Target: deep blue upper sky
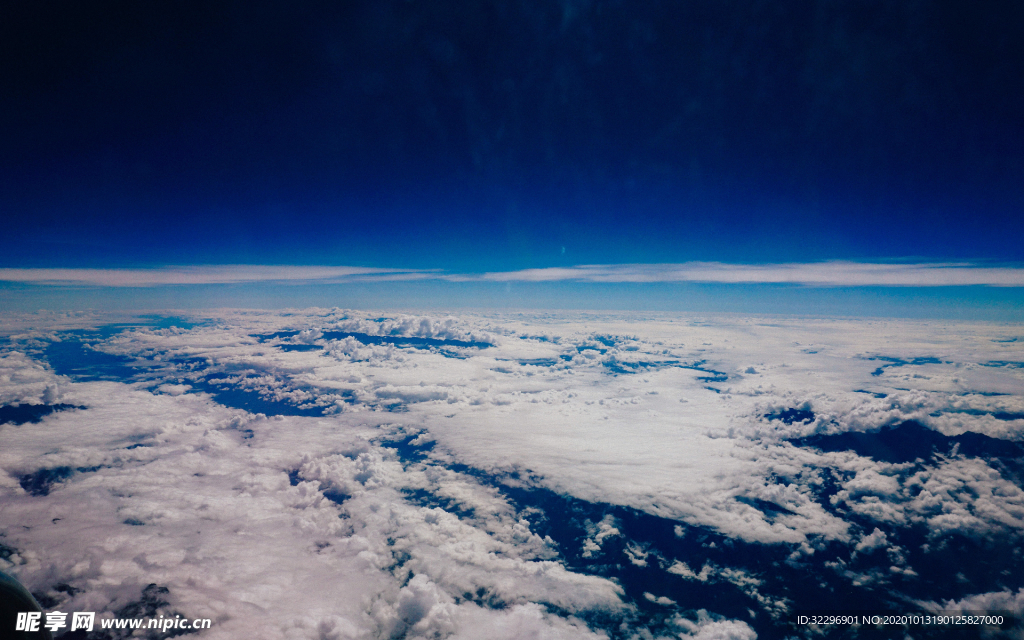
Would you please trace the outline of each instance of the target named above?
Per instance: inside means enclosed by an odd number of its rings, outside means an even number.
[[[706,260],[761,262],[894,258],[1024,260],[1024,5],[1019,2],[751,1],[522,0],[517,2],[376,0],[361,2],[54,2],[15,0],[0,5],[0,266],[144,266],[192,263],[310,263],[484,271],[574,264]]]

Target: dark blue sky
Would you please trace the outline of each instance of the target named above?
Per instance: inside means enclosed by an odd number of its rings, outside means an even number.
[[[196,263],[330,264],[479,271],[594,263],[716,261],[763,262],[903,258],[1021,261],[1024,255],[1024,5],[1018,2],[727,1],[546,1],[190,2],[61,2],[14,0],[0,4],[0,264],[6,267],[117,267]]]

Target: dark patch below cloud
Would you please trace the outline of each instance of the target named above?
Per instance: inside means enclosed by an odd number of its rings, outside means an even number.
[[[1013,459],[1024,457],[1024,448],[1013,442],[971,432],[955,436],[947,436],[931,429],[912,419],[891,427],[886,427],[874,432],[850,432],[828,435],[815,435],[790,441],[797,446],[812,447],[826,452],[849,451],[884,462],[895,463],[905,463],[917,460],[934,460],[937,456],[959,454],[970,457]]]
[[[44,417],[56,412],[66,411],[75,409],[86,410],[86,406],[58,403],[56,404],[28,404],[8,405],[0,407],[0,424],[9,424],[19,425],[27,423],[40,423]]]

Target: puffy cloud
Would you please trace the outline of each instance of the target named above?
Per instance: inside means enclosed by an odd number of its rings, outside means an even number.
[[[564,622],[525,606],[538,599],[566,610],[622,607],[619,588],[606,580],[571,573],[550,559],[550,549],[511,508],[469,478],[443,470],[404,469],[391,452],[370,443],[361,424],[300,418],[268,419],[225,408],[197,395],[153,395],[118,383],[71,383],[68,395],[91,406],[79,416],[53,415],[32,431],[3,431],[3,469],[16,477],[39,466],[83,468],[44,497],[29,496],[18,486],[3,486],[4,520],[25,525],[5,532],[5,544],[18,551],[3,564],[36,591],[63,598],[60,607],[113,613],[137,599],[143,587],[153,581],[167,588],[170,605],[193,616],[214,618],[209,637],[360,637],[406,629],[411,637],[459,632],[463,624],[478,628],[507,619],[551,637],[591,637],[585,626]],[[478,511],[476,527],[440,509],[406,503],[399,489],[428,486],[455,496]],[[477,603],[455,600],[480,589],[514,609],[499,616],[487,614]],[[74,595],[50,591],[59,583],[72,584]],[[289,483],[288,469],[299,469],[298,482]]]
[[[685,562],[677,561],[666,571],[674,574],[679,575],[685,579],[692,580],[697,580],[701,582],[707,582],[714,573],[714,567],[710,565],[706,564],[702,567],[700,573],[695,573]]]
[[[29,404],[51,404],[60,398],[60,386],[69,382],[64,378],[55,375],[42,364],[20,351],[12,351],[0,355],[0,405]]]
[[[582,557],[590,558],[600,554],[602,546],[605,540],[610,537],[620,536],[621,534],[615,526],[615,518],[611,515],[607,515],[602,521],[595,524],[587,521],[587,530],[590,536],[584,540]]]
[[[927,524],[930,536],[934,538],[954,533],[979,538],[995,534],[1019,535],[1024,529],[1024,491],[982,459],[951,458],[941,460],[937,465],[914,470],[911,465],[866,464],[831,498],[834,503],[847,505],[857,514],[879,522],[902,526],[920,523]],[[865,463],[850,461],[859,466]],[[842,468],[843,462],[835,466]]]
[[[941,612],[945,614],[969,613],[974,614],[987,611],[999,611],[1011,613],[1019,617],[1024,613],[1024,588],[1017,591],[1005,590],[971,595],[959,600],[946,600],[941,603],[928,601],[922,601],[918,603],[926,610]]]
[[[737,620],[727,620],[713,615],[704,610],[699,609],[696,622],[682,617],[676,617],[675,622],[678,627],[686,633],[686,637],[696,640],[756,640],[757,634],[745,622]]]
[[[736,565],[659,553],[644,540],[625,539],[614,516],[593,515],[570,551],[538,533],[529,513],[496,486],[540,487],[592,503],[614,505],[676,521],[677,540],[693,540],[682,524],[749,544],[781,545],[795,566],[830,548],[847,549],[835,572],[858,584],[893,585],[893,579],[852,568],[875,557],[913,577],[893,530],[927,525],[934,536],[1019,535],[1024,519],[1021,489],[994,462],[950,455],[924,465],[893,465],[849,452],[824,453],[786,441],[814,434],[868,431],[913,418],[948,435],[970,431],[1020,439],[1024,370],[1001,363],[1021,361],[1020,346],[1002,341],[1013,327],[906,322],[574,313],[444,317],[401,315],[387,318],[333,308],[280,312],[224,311],[207,313],[192,329],[137,326],[113,335],[87,334],[97,352],[124,357],[137,374],[131,382],[74,382],[45,365],[45,346],[99,321],[98,317],[20,317],[10,322],[8,347],[0,356],[0,393],[5,404],[62,402],[89,409],[49,414],[34,426],[0,426],[0,488],[4,521],[24,523],[31,529],[3,528],[14,572],[43,593],[62,581],[82,591],[53,595],[72,605],[113,612],[138,598],[147,583],[166,585],[171,606],[217,620],[209,637],[328,637],[600,637],[581,620],[596,611],[635,622],[637,615],[622,586],[604,577],[569,570],[559,559],[571,551],[588,561],[604,558],[606,547],[624,550],[607,562],[706,586],[731,585],[772,616],[787,610],[768,577]],[[752,637],[751,625],[706,614],[694,620],[679,616],[673,633],[701,637]],[[275,408],[305,411],[309,416],[262,416],[226,406],[220,390],[254,394]],[[18,479],[39,471],[67,468],[45,497],[28,495]],[[488,343],[484,348],[370,342],[368,335]],[[643,606],[688,606],[655,588],[635,594]]]
[[[862,537],[855,547],[855,551],[862,553],[870,553],[877,549],[886,547],[888,543],[886,534],[876,527],[871,534]]]

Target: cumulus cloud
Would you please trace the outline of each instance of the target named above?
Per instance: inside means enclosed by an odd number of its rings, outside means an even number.
[[[835,468],[856,469],[851,480],[846,481],[832,499],[835,504],[845,505],[859,515],[881,523],[902,526],[925,523],[932,539],[954,534],[980,539],[995,534],[1018,536],[1024,531],[1024,491],[985,460],[957,458],[944,459],[937,465],[915,469],[913,465],[891,465],[846,457],[845,461],[837,458]],[[858,550],[869,551],[885,544],[885,534],[877,530],[858,544]]]
[[[875,528],[872,533],[863,537],[855,546],[855,551],[863,553],[870,553],[875,550],[881,548],[885,548],[888,544],[887,536],[884,532],[877,528]]]
[[[1018,616],[1024,615],[1024,588],[1014,592],[1008,589],[1000,591],[976,594],[957,600],[946,600],[942,602],[922,601],[918,603],[926,610],[951,614],[975,614],[979,612],[994,611],[1006,612]]]
[[[4,488],[4,516],[25,526],[5,531],[4,544],[19,550],[3,564],[34,590],[60,598],[63,609],[102,611],[107,616],[131,603],[151,581],[168,588],[167,602],[191,616],[215,619],[209,637],[366,637],[370,635],[428,637],[458,633],[464,624],[478,629],[506,618],[549,637],[592,637],[585,627],[544,616],[527,605],[539,600],[566,610],[621,609],[620,588],[605,580],[571,573],[550,559],[549,543],[533,534],[513,510],[460,474],[404,469],[389,451],[369,443],[356,425],[296,418],[270,420],[221,407],[197,395],[154,395],[113,383],[74,384],[69,394],[91,405],[74,422],[63,416],[46,419],[35,431],[5,430],[1,466],[15,477],[40,467],[81,469],[44,497],[31,496],[15,485]],[[477,509],[480,526],[473,526],[444,511],[406,503],[398,490],[422,486],[456,495]],[[514,610],[497,615],[459,597],[482,590]],[[295,445],[309,437],[326,444],[305,447],[301,457]],[[52,591],[60,583],[73,585],[69,592]],[[289,482],[288,469],[297,469],[297,483]]]
[[[699,610],[696,622],[679,616],[675,621],[680,629],[686,633],[686,637],[696,640],[756,640],[757,634],[745,622],[736,620],[726,620],[708,613],[704,610]]]
[[[971,431],[1019,440],[1024,382],[1013,326],[913,322],[602,314],[522,314],[454,317],[402,314],[386,317],[340,309],[207,312],[193,328],[153,328],[137,322],[110,336],[82,330],[102,318],[18,317],[5,326],[8,340],[0,353],[0,395],[6,405],[62,402],[88,409],[48,414],[37,425],[0,425],[0,488],[4,521],[25,524],[0,530],[11,553],[5,566],[36,589],[72,606],[114,612],[134,601],[151,581],[167,587],[169,606],[217,621],[210,637],[337,637],[600,637],[584,620],[596,612],[638,625],[635,606],[655,606],[665,617],[688,607],[684,600],[650,587],[629,597],[622,584],[564,563],[566,557],[660,575],[680,585],[736,589],[760,613],[778,617],[791,604],[772,590],[772,577],[728,562],[661,552],[606,511],[578,517],[581,534],[562,546],[539,530],[540,515],[511,499],[501,486],[535,489],[670,520],[670,538],[691,545],[710,532],[737,543],[783,548],[794,566],[832,549],[845,550],[835,572],[855,584],[883,584],[854,567],[876,556],[912,578],[914,569],[897,543],[899,527],[926,526],[937,545],[950,536],[1018,535],[1024,525],[1024,494],[994,462],[947,452],[927,464],[890,464],[850,452],[823,453],[788,441],[814,434],[868,432],[912,418],[949,435]],[[130,381],[79,382],[47,365],[47,345],[85,337],[95,353],[121,357],[136,374]],[[753,638],[751,625],[705,612],[663,623],[685,637]],[[266,416],[232,407],[221,391],[259,396],[267,413],[303,410],[308,415]],[[32,495],[21,479],[48,470],[49,495]],[[377,340],[389,337],[484,343],[473,347]],[[53,591],[62,582],[77,592]]]
[[[0,405],[29,404],[50,404],[59,399],[61,386],[69,383],[67,379],[56,375],[44,365],[18,350],[0,354]]]
[[[601,521],[595,524],[587,521],[587,531],[590,536],[584,540],[582,556],[586,558],[590,558],[600,554],[604,541],[610,537],[620,536],[621,534],[615,526],[615,520],[614,516],[608,515]]]

